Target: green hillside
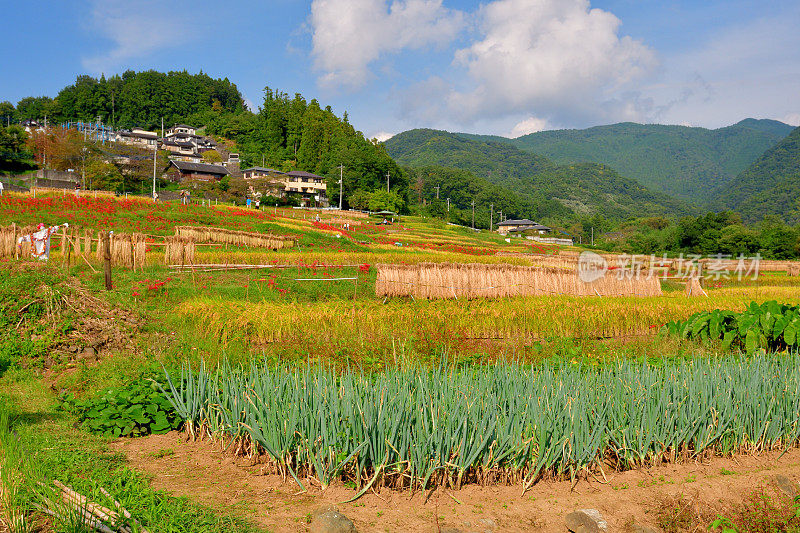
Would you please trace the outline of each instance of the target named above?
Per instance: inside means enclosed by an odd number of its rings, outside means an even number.
[[[684,215],[692,211],[690,207],[661,193],[654,193],[633,180],[623,177],[606,165],[593,163],[559,165],[541,156],[525,152],[505,143],[467,139],[462,136],[442,131],[425,129],[408,131],[394,136],[385,143],[388,153],[399,163],[413,168],[432,165],[462,169],[524,197],[534,198],[539,210],[531,215],[544,220],[560,220],[597,215],[616,220],[649,215]]]
[[[768,215],[776,215],[793,224],[800,222],[800,128],[796,128],[788,136],[766,152],[743,172],[719,191],[717,197],[717,205],[728,207],[741,213],[745,221],[757,221]]]
[[[462,138],[485,141],[503,142],[529,152],[545,156],[558,163],[588,162],[601,163],[611,166],[624,176],[636,180],[650,189],[693,202],[703,204],[712,200],[714,191],[727,183],[791,131],[792,127],[774,120],[746,119],[734,125],[713,130],[703,128],[649,124],[622,123],[579,130],[559,130],[539,132],[514,139],[500,137],[459,134]]]

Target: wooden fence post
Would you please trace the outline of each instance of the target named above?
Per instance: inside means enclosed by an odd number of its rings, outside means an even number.
[[[106,290],[112,290],[111,263],[110,236],[108,231],[103,231],[103,256],[104,264],[105,286]]]

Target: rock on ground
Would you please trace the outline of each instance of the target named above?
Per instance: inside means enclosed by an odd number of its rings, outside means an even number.
[[[310,528],[310,533],[357,533],[355,526],[351,520],[339,512],[338,508],[331,506],[316,509],[313,513]]]
[[[773,477],[773,481],[777,488],[789,497],[794,498],[800,495],[800,489],[797,484],[786,476],[781,474],[778,474]]]
[[[565,518],[566,525],[569,530],[574,533],[601,533],[607,530],[607,523],[602,517],[599,511],[595,509],[581,509],[568,514]]]
[[[650,526],[634,523],[631,528],[633,533],[659,533],[658,530]]]

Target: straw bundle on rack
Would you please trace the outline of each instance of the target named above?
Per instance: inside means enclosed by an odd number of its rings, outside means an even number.
[[[98,245],[96,249],[96,260],[99,262],[103,262],[104,258],[104,252],[102,244],[102,233],[104,232],[99,232],[98,231],[97,236]]]
[[[323,219],[322,222],[327,224],[334,225],[341,225],[348,224],[352,226],[357,226],[361,225],[361,221],[353,220],[346,218],[333,218],[331,219]]]
[[[82,252],[82,243],[79,232],[76,228],[72,228],[69,233],[69,239],[71,243],[72,248],[75,255],[80,255]]]
[[[111,240],[110,247],[112,264],[116,266],[122,266],[133,267],[133,253],[131,235],[123,234],[111,234]]]
[[[704,296],[708,297],[708,294],[704,290],[701,285],[699,277],[692,277],[687,280],[685,290],[685,295],[691,297]]]
[[[593,282],[581,281],[576,268],[554,268],[526,267],[504,264],[496,265],[480,264],[421,263],[416,265],[378,264],[377,269],[376,296],[403,296],[410,295],[421,298],[454,298],[503,297],[527,295],[548,295],[559,294],[570,295],[633,296],[652,296],[661,294],[660,282],[656,277],[644,276],[619,276],[609,272]]]
[[[26,235],[30,236],[31,238],[30,242],[24,243],[18,247],[19,255],[20,258],[28,258],[32,256],[33,239],[32,235],[37,231],[35,226],[25,226],[17,230],[16,238],[17,238],[14,242],[16,247],[16,243],[19,238]]]
[[[11,258],[15,257],[16,246],[16,242],[18,235],[19,228],[13,224],[9,226],[0,227],[0,258]]]
[[[144,268],[146,257],[146,241],[144,235],[135,232],[132,236],[133,258],[133,264],[132,266],[134,270]]]
[[[195,242],[191,237],[177,236],[165,237],[165,261],[167,265],[181,265],[194,264],[195,248]]]
[[[746,273],[751,275],[759,271],[780,272],[787,272],[790,276],[800,268],[800,262],[795,261],[775,260],[768,260],[752,258],[705,258],[698,261],[705,273],[717,271],[730,271]]]
[[[174,235],[190,238],[197,242],[207,242],[227,244],[238,246],[278,249],[285,248],[290,248],[294,246],[294,239],[289,237],[258,233],[237,231],[218,228],[191,226],[176,226]]]
[[[92,231],[86,228],[83,232],[83,245],[84,253],[87,257],[91,254],[92,240]],[[99,240],[98,242],[98,248],[99,246]]]
[[[334,209],[333,209],[326,212],[337,217],[348,218],[352,219],[361,218],[368,218],[369,214],[365,212]]]

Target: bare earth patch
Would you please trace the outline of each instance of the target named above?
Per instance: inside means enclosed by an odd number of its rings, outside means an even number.
[[[759,487],[773,487],[772,477],[781,473],[794,482],[800,480],[800,450],[794,448],[782,456],[777,452],[713,459],[704,463],[689,462],[609,475],[607,484],[592,480],[579,482],[572,491],[570,482],[539,482],[522,497],[520,486],[468,486],[456,492],[437,489],[426,504],[422,495],[384,489],[376,494],[369,493],[353,503],[339,503],[355,495],[351,488],[333,486],[322,492],[317,486],[297,495],[298,485],[275,475],[262,475],[261,465],[251,465],[249,459],[232,457],[210,441],[187,441],[183,433],[173,432],[169,434],[115,441],[111,447],[127,456],[131,466],[152,476],[152,486],[176,496],[187,496],[200,503],[245,517],[276,532],[309,531],[308,518],[313,510],[323,505],[338,505],[341,511],[353,521],[361,532],[381,531],[396,532],[415,531],[436,532],[449,526],[466,531],[484,531],[488,527],[480,520],[491,519],[496,525],[492,530],[507,532],[538,531],[565,531],[564,516],[578,508],[597,508],[608,522],[609,531],[626,531],[633,522],[656,526],[658,510],[677,498],[691,502],[705,518],[734,508]],[[697,529],[706,531],[706,523]]]

